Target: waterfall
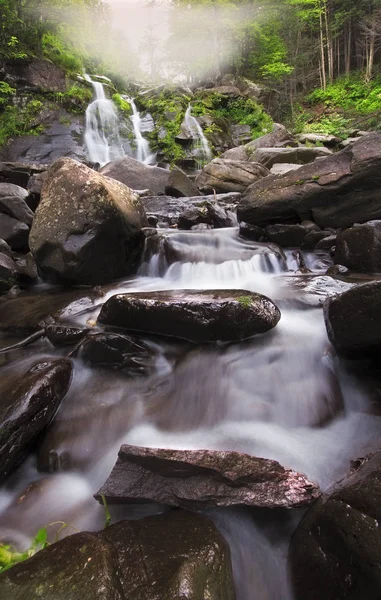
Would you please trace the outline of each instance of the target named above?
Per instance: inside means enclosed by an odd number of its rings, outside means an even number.
[[[154,154],[150,150],[149,142],[144,138],[141,132],[141,128],[142,120],[135,104],[134,99],[130,97],[126,97],[131,106],[133,113],[130,118],[133,125],[136,147],[136,154],[135,158],[140,162],[146,164],[150,164],[154,162],[155,158]]]
[[[184,124],[187,131],[189,131],[193,139],[195,140],[194,145],[195,148],[200,151],[200,162],[210,161],[213,157],[208,141],[204,134],[202,129],[196,118],[191,115],[191,106],[189,103],[184,119]]]
[[[106,98],[104,87],[102,83],[93,80],[86,74],[85,79],[92,84],[95,98],[89,105],[86,111],[85,143],[87,148],[89,159],[93,162],[99,163],[102,166],[113,160],[126,156],[119,135],[119,122],[117,113],[113,103],[110,99]]]

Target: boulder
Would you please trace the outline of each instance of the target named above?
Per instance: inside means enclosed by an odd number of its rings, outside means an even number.
[[[353,471],[337,486],[326,494],[310,509],[297,529],[291,542],[289,560],[295,597],[296,600],[379,600],[381,591],[381,568],[380,564],[381,546],[381,536],[379,528],[381,517],[381,451],[353,463]]]
[[[71,360],[66,359],[57,359],[37,363],[18,380],[1,391],[0,396],[0,482],[4,481],[11,472],[26,458],[31,446],[41,432],[49,425],[61,403],[70,385],[72,370]]]
[[[179,167],[174,166],[171,170],[165,188],[165,194],[176,197],[192,197],[200,195],[197,187],[187,176]]]
[[[222,506],[251,506],[271,508],[282,508],[301,507],[311,504],[319,495],[318,488],[304,476],[294,471],[284,469],[278,462],[232,451],[200,450],[173,450],[121,445],[117,462],[108,479],[95,496],[100,502],[103,495],[109,503],[133,503],[147,501],[194,510],[201,510]]]
[[[146,217],[138,196],[128,188],[119,182],[103,176],[82,164],[70,159],[60,159],[51,168],[42,191],[41,201],[36,212],[30,236],[30,247],[43,278],[49,281],[73,284],[102,284],[132,272],[136,269],[142,248],[143,236],[141,230],[147,223]]]
[[[178,224],[178,228],[186,230],[192,229],[195,225],[206,224],[211,227],[218,228],[231,227],[236,224],[232,216],[227,214],[226,210],[214,202],[206,201],[199,207],[193,205],[187,208],[179,215]]]
[[[49,60],[36,58],[7,60],[0,65],[0,71],[6,76],[0,77],[9,83],[23,89],[23,91],[35,91],[66,92],[66,75],[64,70],[58,67]]]
[[[239,225],[239,232],[240,236],[253,241],[258,241],[262,242],[268,240],[263,229],[254,225],[249,224],[242,221]]]
[[[306,236],[303,241],[301,247],[303,250],[312,251],[316,248],[317,249],[323,249],[328,246],[328,251],[332,246],[332,235],[331,231],[310,231]],[[323,244],[323,248],[317,248],[317,244],[321,241],[330,237],[330,241],[326,243],[326,245]]]
[[[29,251],[28,242],[30,230],[26,224],[10,216],[0,212],[0,238],[6,241],[13,251]]]
[[[337,239],[337,235],[333,235],[332,232],[330,235],[321,239],[317,243],[315,247],[316,250],[330,251],[332,249],[331,248],[335,247]]]
[[[302,166],[300,164],[288,163],[276,163],[271,167],[270,172],[270,174],[277,175],[281,175],[290,171],[293,171],[298,169]]]
[[[195,183],[200,190],[207,193],[213,193],[213,191],[218,193],[229,192],[244,192],[248,186],[270,174],[268,169],[261,165],[254,162],[216,158],[206,165],[196,179]]]
[[[305,219],[311,219],[321,227],[349,227],[355,222],[364,222],[381,217],[380,187],[381,183],[381,133],[375,133],[361,139],[352,146],[328,157],[279,176],[271,175],[250,186],[244,194],[238,208],[238,219],[246,222],[261,226],[273,223],[297,223]]]
[[[32,224],[34,215],[32,211],[24,200],[18,197],[9,196],[7,197],[0,197],[0,213],[10,216],[27,225],[30,227]]]
[[[228,150],[220,157],[224,159],[244,161],[252,160],[253,153],[256,149],[261,148],[276,147],[289,140],[292,136],[283,125],[275,123],[271,132],[252,141],[242,146]]]
[[[334,259],[335,263],[346,266],[350,270],[363,273],[381,273],[381,219],[362,224],[357,224],[350,228],[338,233],[337,237],[335,254]]]
[[[351,358],[364,358],[378,353],[381,348],[381,315],[380,311],[381,295],[381,282],[377,281],[356,286],[343,293],[329,299],[324,305],[324,316],[329,339],[339,354]]]
[[[94,366],[98,366],[112,368],[117,368],[132,376],[149,374],[153,371],[154,355],[148,345],[136,338],[129,336],[113,333],[98,333],[96,334],[88,335],[81,344],[78,350],[78,355],[86,362]]]
[[[283,148],[259,148],[254,151],[252,155],[252,160],[266,166],[269,170],[276,164],[282,163],[305,164],[312,162],[317,158],[329,156],[333,153],[326,148],[299,148]]]
[[[125,157],[111,162],[104,166],[100,171],[101,174],[116,180],[135,190],[139,190],[147,188],[151,190],[154,194],[164,194],[170,177],[170,171],[166,169],[146,165],[130,157]]]
[[[303,241],[310,231],[300,224],[291,225],[285,224],[281,224],[279,225],[268,225],[265,229],[266,238],[272,242],[284,247],[300,247]]]
[[[309,143],[310,144],[322,144],[328,147],[332,147],[336,146],[342,142],[342,139],[336,136],[328,134],[306,133],[300,134],[295,136],[298,141],[303,144]]]
[[[15,262],[12,257],[0,252],[0,294],[5,292],[12,288],[17,282],[18,278],[18,271],[17,266]]]
[[[185,511],[172,511],[164,514],[133,521],[122,521],[98,533],[78,533],[52,545],[0,575],[0,597],[15,600],[34,600],[41,597],[47,600],[128,600],[222,600],[235,600],[229,548],[213,523],[208,518]]]
[[[0,182],[0,199],[10,197],[17,199],[24,200],[28,197],[28,192],[25,188],[15,184],[7,182]]]
[[[44,326],[44,333],[47,338],[52,345],[56,347],[63,347],[81,342],[91,330],[85,327],[73,327],[65,325],[57,324],[49,324]]]
[[[138,331],[186,339],[195,342],[232,342],[248,338],[260,333],[264,333],[275,327],[280,318],[280,312],[270,299],[263,295],[240,290],[223,290],[209,291],[177,290],[113,295],[103,306],[98,319],[100,323],[118,327],[132,331]]]
[[[30,177],[36,174],[44,172],[48,169],[49,165],[21,162],[0,162],[0,182],[5,183],[11,183],[21,187],[22,188],[27,188]],[[26,198],[22,196],[24,200]]]
[[[37,278],[37,273],[34,261],[31,255],[29,254],[21,258],[8,253],[7,249],[3,252],[0,243],[0,293],[6,292],[15,285],[23,286],[35,282]],[[1,243],[4,240],[0,240]]]

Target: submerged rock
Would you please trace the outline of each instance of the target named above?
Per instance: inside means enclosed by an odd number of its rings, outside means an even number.
[[[235,600],[229,549],[225,541],[212,522],[208,518],[183,511],[172,512],[135,521],[122,521],[98,533],[80,533],[64,539],[41,551],[33,557],[0,575],[0,597],[15,600],[30,600],[41,597],[47,600],[135,600]]]
[[[37,363],[18,381],[0,392],[0,482],[4,481],[7,477],[26,457],[31,445],[53,418],[70,385],[72,370],[71,360],[65,359],[58,359]]]
[[[232,160],[220,158],[216,158],[206,165],[196,179],[195,183],[200,190],[206,193],[213,193],[214,189],[216,193],[233,192],[243,192],[252,184],[260,179],[269,175],[268,169],[262,165],[255,162]]]
[[[263,295],[240,290],[223,290],[209,291],[177,290],[115,295],[106,301],[99,316],[98,322],[133,331],[138,331],[182,338],[195,342],[238,341],[267,331],[275,327],[280,318],[280,312],[270,299]]]
[[[142,247],[143,237],[141,230],[147,223],[145,213],[138,196],[130,189],[116,181],[103,177],[91,169],[71,159],[59,159],[50,169],[42,191],[41,201],[36,212],[30,236],[30,247],[43,278],[51,282],[94,284],[105,283],[132,272],[136,269]]]
[[[381,273],[381,220],[375,220],[363,224],[359,224],[338,233],[337,237],[335,255],[334,257],[335,263],[345,266],[351,271],[367,273]]]
[[[324,305],[324,315],[329,339],[339,354],[352,358],[364,358],[378,353],[381,349],[381,281],[356,286],[343,293],[330,298]]]
[[[323,496],[307,513],[304,519],[297,529],[290,546],[290,563],[295,596],[296,600],[379,600],[381,591],[381,569],[380,565],[381,539],[379,524],[381,520],[381,453],[377,451],[375,455],[356,461],[354,471],[332,491]]]
[[[311,219],[321,227],[347,227],[355,223],[381,218],[380,190],[381,182],[381,133],[375,133],[361,139],[351,146],[326,158],[318,160],[295,171],[291,171],[280,176],[272,175],[250,186],[243,196],[238,208],[238,219],[259,226],[275,223],[297,223],[306,219]]]
[[[271,508],[286,508],[306,506],[319,496],[318,488],[304,476],[291,470],[284,469],[278,462],[232,451],[196,450],[171,450],[123,445],[120,449],[117,462],[108,479],[96,495],[99,501],[103,495],[109,503],[148,501],[194,510],[200,510],[220,506],[244,505]]]

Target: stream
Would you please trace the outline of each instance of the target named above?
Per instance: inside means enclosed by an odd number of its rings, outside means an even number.
[[[234,450],[277,460],[284,466],[303,473],[325,490],[348,471],[350,461],[377,448],[381,427],[381,418],[374,413],[371,395],[363,378],[359,378],[335,357],[327,338],[321,307],[325,295],[337,291],[342,283],[324,277],[330,258],[324,253],[304,253],[304,260],[311,273],[298,273],[293,251],[287,251],[285,260],[271,245],[254,243],[240,237],[236,228],[209,231],[183,232],[172,230],[160,230],[164,242],[153,247],[148,237],[144,258],[138,276],[108,286],[95,304],[99,305],[114,293],[169,289],[243,289],[268,295],[283,312],[278,326],[270,332],[239,344],[195,345],[179,340],[140,336],[157,352],[151,376],[130,378],[116,371],[89,368],[80,359],[74,359],[75,374],[70,390],[40,447],[7,482],[0,492],[0,536],[10,536],[21,545],[26,545],[39,527],[61,520],[74,529],[98,530],[104,523],[104,510],[92,497],[109,475],[121,444],[182,449],[200,448]],[[287,573],[287,550],[290,537],[304,512],[242,509],[216,509],[208,512],[230,544],[238,600],[292,600]],[[52,355],[64,355],[68,350],[55,350],[42,338],[32,346],[0,356],[1,387],[36,361]],[[144,505],[133,507],[111,507],[112,519],[133,518],[166,510],[161,506]],[[73,314],[71,323],[96,325],[97,307],[92,313]],[[50,286],[40,285],[36,291],[44,295]]]

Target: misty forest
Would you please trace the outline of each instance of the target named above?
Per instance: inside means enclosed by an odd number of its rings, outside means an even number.
[[[381,596],[381,66],[381,0],[0,0],[0,600],[379,600]]]

